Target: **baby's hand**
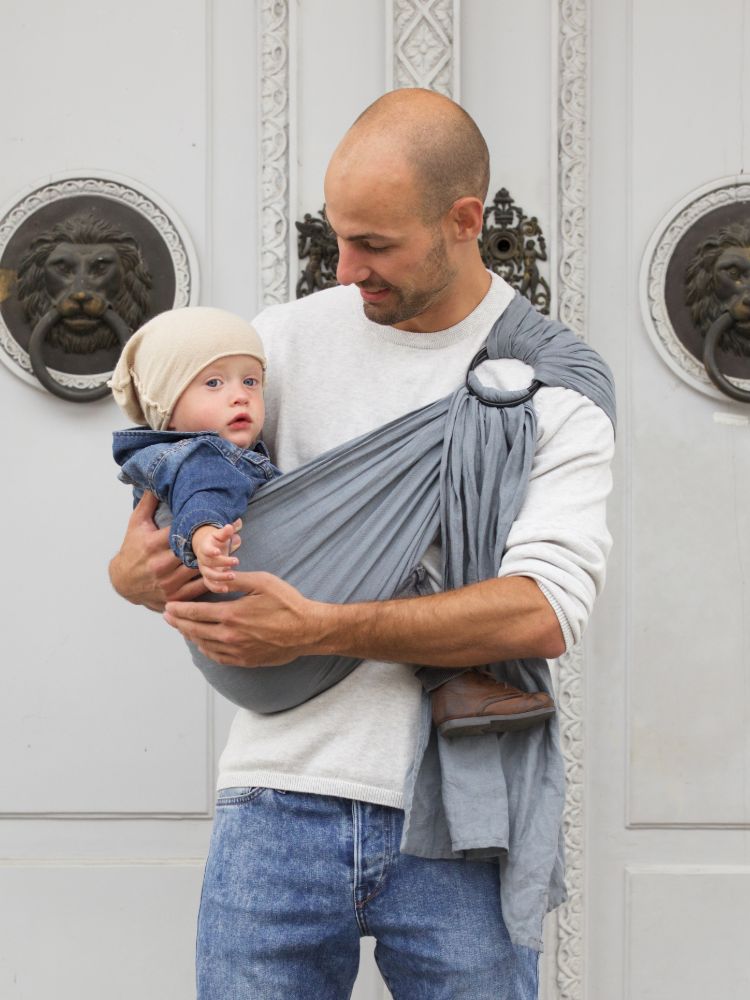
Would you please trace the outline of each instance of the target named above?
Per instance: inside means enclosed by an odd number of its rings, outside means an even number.
[[[228,583],[235,578],[232,569],[240,561],[230,554],[241,544],[237,534],[243,525],[240,518],[233,523],[219,528],[213,525],[204,525],[196,529],[192,536],[192,546],[204,581],[208,589],[216,593],[225,593],[229,591]]]

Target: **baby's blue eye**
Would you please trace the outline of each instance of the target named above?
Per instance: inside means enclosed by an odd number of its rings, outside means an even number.
[[[221,379],[214,377],[206,380],[206,386],[210,388],[217,388],[221,383]]]
[[[259,380],[253,377],[246,377],[243,381],[246,386],[253,387],[259,384]]]

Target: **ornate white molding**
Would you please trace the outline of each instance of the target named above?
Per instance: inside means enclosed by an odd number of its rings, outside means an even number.
[[[558,19],[558,191],[559,217],[558,317],[584,339],[586,335],[588,152],[588,0],[559,0]],[[566,776],[566,801],[564,817],[564,830],[568,900],[557,912],[557,953],[556,1000],[583,1000],[584,901],[584,731],[583,658],[581,649],[577,648],[560,658],[558,697],[560,729]]]
[[[386,9],[386,31],[387,35],[386,54],[386,89],[396,89],[404,87],[421,87],[437,91],[455,100],[459,100],[459,49],[458,40],[460,0],[389,0]]]
[[[587,226],[586,208],[588,189],[587,121],[588,103],[588,0],[559,0],[559,147],[559,173],[558,177],[560,217],[559,252],[559,318],[585,339],[586,313],[586,248]]]
[[[584,763],[583,716],[584,707],[582,685],[583,657],[579,646],[559,659],[558,707],[561,743],[565,766],[566,782],[566,801],[563,821],[566,858],[566,880],[568,899],[557,911],[557,964],[555,1000],[581,1000],[583,985],[583,895],[584,873]]]
[[[289,231],[289,115],[290,94],[289,71],[289,0],[262,0],[261,12],[261,119],[260,126],[261,148],[261,292],[263,305],[287,302],[289,295],[288,235]]]
[[[663,360],[685,382],[703,393],[726,403],[728,397],[712,383],[702,362],[689,352],[675,332],[666,304],[666,281],[668,268],[673,254],[679,242],[695,222],[716,209],[739,203],[745,204],[750,215],[750,184],[742,174],[718,179],[695,190],[670,209],[654,230],[643,256],[640,277],[640,294],[642,315],[650,338]],[[731,377],[730,381],[743,390],[750,390],[750,380]]]

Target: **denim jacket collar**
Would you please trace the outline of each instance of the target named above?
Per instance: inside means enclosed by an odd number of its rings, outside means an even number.
[[[243,453],[252,460],[254,454],[258,456],[258,460],[270,460],[269,452],[265,444],[260,440],[248,448],[244,449],[232,442],[227,441],[216,432],[210,431],[197,431],[193,432],[168,430],[154,430],[150,428],[138,426],[115,432],[114,437],[121,445],[136,444],[141,448],[159,444],[170,445],[182,440],[194,439],[202,437],[211,438],[215,446],[229,457],[236,457],[238,452]]]

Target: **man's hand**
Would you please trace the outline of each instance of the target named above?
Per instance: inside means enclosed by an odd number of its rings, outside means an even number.
[[[286,582],[268,573],[236,573],[233,588],[246,596],[224,603],[167,603],[165,620],[216,662],[228,665],[254,667],[287,663],[301,655],[345,655],[361,658],[437,666],[472,666],[529,656],[556,658],[566,649],[557,616],[534,580],[522,577],[495,578],[445,593],[398,600],[334,605],[307,599]]]
[[[193,600],[207,591],[205,585],[195,571],[184,566],[171,552],[168,542],[169,528],[158,529],[152,519],[159,503],[153,494],[146,492],[132,513],[120,551],[112,560],[109,567],[110,580],[118,593],[132,603],[145,606],[156,611],[162,611],[167,600]]]
[[[228,665],[251,667],[280,665],[311,651],[320,636],[324,605],[304,598],[295,588],[269,573],[236,573],[232,586],[232,592],[243,592],[245,596],[232,601],[219,603],[170,601],[165,608],[165,620],[199,648],[201,652],[216,662]]]

